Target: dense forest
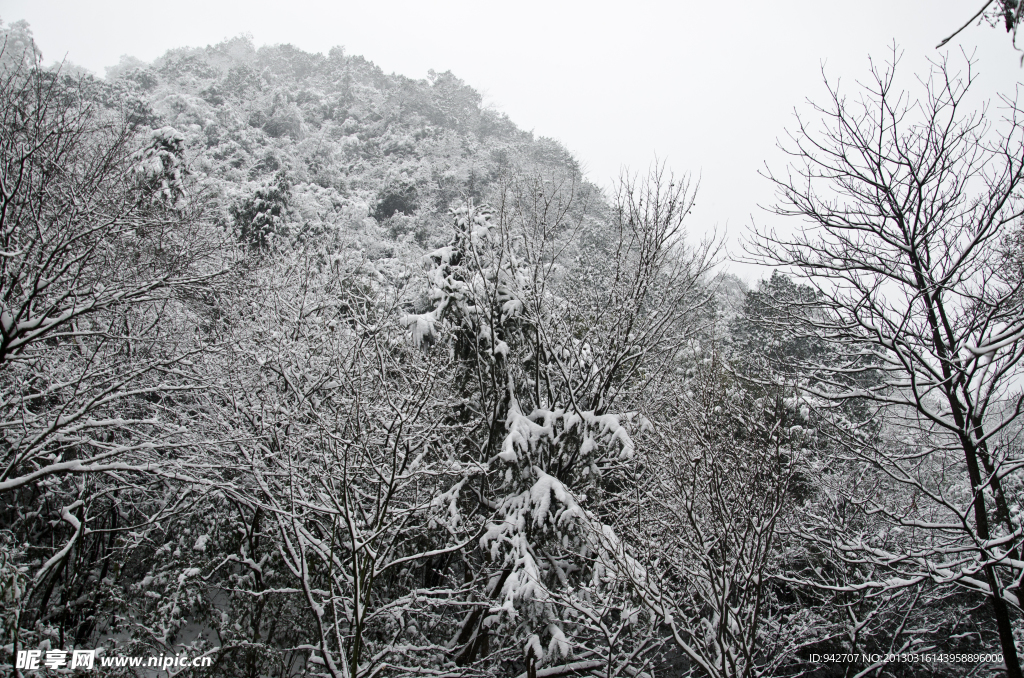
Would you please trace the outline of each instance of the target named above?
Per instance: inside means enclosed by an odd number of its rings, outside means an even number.
[[[1024,390],[1024,110],[1010,97],[981,112],[966,108],[972,64],[939,59],[908,93],[894,86],[895,62],[870,70],[849,96],[837,87],[786,139],[792,164],[768,175],[792,232],[752,232],[745,256],[776,271],[752,288],[717,270],[726,253],[689,223],[695,185],[658,164],[602,192],[558,142],[522,131],[449,71],[409,80],[337,48],[325,55],[238,38],[205,48],[173,50],[150,64],[126,58],[102,80],[71,66],[46,68],[24,22],[3,26],[0,83],[0,676],[89,673],[65,660],[73,649],[96,649],[100,658],[173,655],[210,661],[159,670],[96,662],[103,675],[399,677],[687,677],[1022,676],[1024,556]]]

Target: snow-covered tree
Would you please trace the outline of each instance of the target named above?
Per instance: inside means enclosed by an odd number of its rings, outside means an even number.
[[[230,210],[237,236],[241,243],[257,251],[269,250],[289,235],[286,219],[291,189],[286,171],[282,170],[277,172],[272,181],[261,186],[250,196],[233,205]]]
[[[185,140],[182,134],[171,127],[163,127],[153,131],[144,147],[135,153],[134,158],[137,162],[136,173],[147,191],[151,192],[153,201],[160,201],[174,207],[184,198],[185,182],[188,172],[184,155],[185,149]]]
[[[785,590],[786,560],[784,540],[788,518],[800,499],[799,479],[809,451],[804,447],[813,433],[781,389],[752,388],[730,374],[719,346],[703,346],[682,384],[672,392],[672,408],[655,418],[658,435],[647,454],[636,505],[637,518],[628,528],[649,576],[637,584],[644,600],[665,621],[677,650],[698,675],[735,678],[786,674],[785,669],[817,620],[813,609],[799,606]]]
[[[667,183],[659,171],[640,189],[629,183],[608,241],[586,241],[586,227],[596,223],[585,211],[586,190],[574,176],[552,180],[515,174],[505,180],[495,208],[465,204],[453,210],[454,233],[449,245],[428,254],[429,310],[404,317],[413,343],[451,351],[458,361],[452,378],[461,398],[455,414],[471,431],[458,450],[460,461],[473,466],[462,492],[488,513],[478,555],[483,595],[491,606],[468,612],[456,641],[459,662],[466,665],[485,654],[495,634],[518,642],[528,673],[540,664],[571,664],[570,657],[588,660],[614,672],[641,667],[648,660],[657,634],[641,631],[653,618],[639,606],[622,575],[623,562],[631,562],[609,524],[620,509],[635,455],[634,435],[644,429],[646,418],[635,408],[643,404],[650,371],[687,335],[689,315],[703,302],[697,282],[707,260],[684,249],[681,226],[691,199],[685,184]],[[601,625],[611,609],[617,610],[613,633]],[[606,257],[603,264],[591,265],[597,252]]]
[[[805,225],[791,237],[762,232],[752,246],[762,262],[787,266],[817,290],[819,314],[802,320],[829,344],[830,360],[815,361],[806,368],[817,380],[804,386],[805,395],[822,403],[867,401],[872,406],[862,421],[836,421],[834,440],[850,470],[865,474],[836,480],[836,488],[872,520],[882,519],[886,528],[873,534],[847,528],[831,534],[847,561],[877,564],[875,581],[863,584],[879,591],[926,582],[962,587],[988,599],[1009,676],[1021,676],[1013,630],[1019,626],[1022,530],[1017,507],[1021,465],[1018,446],[1003,441],[1015,439],[1024,400],[1019,387],[1024,343],[1020,283],[1003,264],[1003,235],[1016,229],[1024,212],[1019,193],[1024,177],[1024,131],[1019,104],[1006,98],[1003,120],[991,122],[984,113],[967,113],[965,97],[976,75],[970,61],[960,77],[946,60],[933,66],[920,101],[894,89],[894,64],[875,70],[856,102],[831,87],[828,105],[817,109],[825,120],[819,129],[802,122],[792,138],[794,166],[783,176],[769,175],[779,188],[778,214],[800,217]],[[867,417],[883,426],[877,435],[867,435],[862,425]],[[818,519],[813,529],[828,530]]]
[[[0,70],[0,469],[0,513],[7,536],[4,541],[5,576],[17,571],[5,590],[14,618],[2,643],[16,649],[24,642],[74,643],[91,636],[118,583],[116,574],[125,560],[125,534],[144,535],[155,522],[186,505],[188,482],[204,482],[191,463],[205,441],[192,430],[188,409],[201,397],[203,382],[197,368],[209,348],[193,329],[202,317],[200,298],[216,288],[226,267],[218,232],[202,219],[197,204],[182,201],[175,210],[152,202],[134,179],[134,132],[119,116],[90,102],[87,88],[36,69],[25,71]]]

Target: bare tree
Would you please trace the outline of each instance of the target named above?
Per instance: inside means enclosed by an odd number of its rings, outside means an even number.
[[[802,218],[803,225],[792,235],[758,232],[749,249],[759,263],[787,267],[816,288],[815,312],[804,315],[807,330],[830,343],[830,360],[810,366],[804,392],[820,403],[870,401],[879,416],[898,423],[901,444],[876,444],[854,429],[857,422],[840,422],[849,455],[879,473],[878,501],[860,504],[873,515],[885,515],[893,525],[930,534],[925,548],[899,555],[870,547],[849,534],[844,552],[905,569],[907,584],[928,579],[967,587],[988,597],[1010,676],[1021,676],[1013,635],[1013,617],[1019,613],[1021,527],[1002,488],[1024,465],[1018,452],[995,441],[1017,424],[1024,403],[1019,380],[1024,349],[1024,310],[1021,306],[1020,280],[1009,276],[1000,253],[1001,236],[1019,225],[1024,208],[1019,194],[1024,176],[1024,119],[1015,99],[1000,101],[1001,119],[994,120],[990,110],[965,111],[965,97],[976,75],[969,60],[958,74],[946,59],[932,65],[920,101],[894,87],[897,56],[884,68],[872,66],[870,81],[853,100],[830,85],[828,105],[814,107],[823,120],[819,128],[800,119],[786,150],[794,160],[786,174],[767,173],[778,188],[776,214]],[[903,488],[905,494],[886,494],[883,486]]]
[[[644,474],[637,479],[636,502],[617,524],[617,531],[627,535],[643,568],[622,568],[632,576],[643,601],[669,631],[670,642],[695,674],[723,678],[775,675],[789,662],[813,619],[810,610],[800,610],[793,600],[783,600],[777,578],[784,570],[781,541],[782,525],[794,505],[794,485],[803,457],[806,435],[780,389],[759,392],[745,388],[729,375],[718,347],[704,346],[689,374],[669,389],[661,410],[655,417],[654,434],[643,457]]]
[[[0,70],[0,459],[0,516],[19,540],[13,559],[36,563],[16,603],[20,615],[8,632],[16,647],[21,629],[34,634],[44,619],[56,625],[61,639],[83,640],[96,629],[95,614],[106,586],[94,585],[116,569],[117,536],[176,509],[189,493],[162,502],[170,487],[196,478],[188,462],[203,442],[191,433],[184,411],[169,404],[194,400],[204,384],[196,366],[207,348],[195,329],[202,296],[223,270],[215,231],[202,218],[198,196],[189,192],[180,167],[170,168],[163,199],[153,195],[154,166],[138,169],[148,144],[116,113],[89,102],[88,88],[57,73],[21,65]],[[160,169],[184,162],[176,156]]]
[[[239,541],[207,575],[209,583],[232,597],[239,628],[222,630],[219,665],[229,672],[236,665],[254,676],[279,661],[285,674],[296,664],[317,675],[344,676],[405,675],[409,667],[447,663],[445,642],[457,623],[454,615],[463,609],[465,579],[448,576],[448,565],[479,536],[479,520],[461,520],[449,507],[459,500],[463,470],[451,454],[449,408],[446,355],[424,354],[405,343],[397,317],[403,289],[369,275],[361,260],[314,245],[302,250],[282,250],[251,276],[247,304],[237,304],[231,359],[222,368],[218,419],[231,423],[236,443],[221,455],[229,480],[223,487],[253,537]]]

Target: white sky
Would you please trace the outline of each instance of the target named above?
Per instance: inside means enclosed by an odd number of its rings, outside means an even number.
[[[689,229],[694,235],[716,228],[730,234],[730,249],[750,224],[773,223],[758,206],[773,202],[773,189],[756,173],[765,162],[780,170],[785,162],[774,143],[793,122],[794,107],[807,112],[806,99],[825,100],[821,70],[852,92],[854,81],[868,75],[868,55],[884,62],[895,39],[904,53],[901,69],[911,85],[913,72],[924,72],[925,58],[939,56],[933,46],[965,22],[980,4],[945,0],[864,0],[848,3],[796,0],[712,2],[506,2],[275,1],[178,0],[171,2],[105,0],[0,0],[0,17],[7,23],[27,19],[47,62],[65,59],[101,74],[124,54],[150,61],[172,47],[208,45],[247,32],[257,45],[290,43],[309,52],[325,52],[341,44],[348,54],[362,55],[387,71],[423,79],[429,69],[449,70],[483,93],[486,102],[507,113],[518,126],[560,140],[578,157],[594,182],[607,187],[623,166],[644,171],[656,155],[676,171],[701,175],[701,189]],[[951,47],[975,51],[981,76],[975,89],[979,102],[1012,91],[1024,72],[1005,32],[984,25],[968,27]],[[750,279],[756,270],[734,265],[732,270]]]

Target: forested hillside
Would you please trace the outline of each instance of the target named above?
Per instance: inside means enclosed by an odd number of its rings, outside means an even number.
[[[916,108],[892,90],[891,71],[875,71],[853,105],[838,91],[792,139],[793,166],[777,175],[778,213],[793,218],[796,235],[756,234],[749,251],[776,272],[753,289],[713,268],[725,254],[688,222],[695,187],[663,167],[624,177],[611,195],[588,183],[576,160],[557,142],[522,131],[450,72],[405,79],[337,48],[325,56],[238,38],[205,48],[175,50],[149,64],[126,58],[102,80],[72,68],[45,68],[24,23],[6,26],[0,81],[0,676],[89,672],[71,661],[71,650],[97,649],[96,669],[112,675],[435,677],[1019,676],[1024,639],[1020,594],[1024,566],[1022,410],[1024,116],[1010,99],[1002,123],[962,110],[966,80],[937,63]],[[170,656],[187,658],[157,671],[102,659]]]
[[[133,123],[150,127],[171,126],[181,134],[190,155],[191,169],[207,178],[225,204],[234,205],[234,221],[248,228],[253,211],[272,209],[253,205],[254,196],[265,194],[282,207],[285,223],[239,236],[262,246],[270,239],[283,239],[291,246],[329,232],[359,233],[378,258],[394,252],[395,245],[382,246],[379,241],[414,242],[422,247],[439,238],[449,207],[459,199],[480,199],[501,173],[516,164],[528,164],[539,169],[577,172],[575,162],[559,144],[519,131],[505,116],[481,108],[481,96],[450,73],[431,74],[428,82],[387,74],[361,57],[346,57],[339,47],[326,56],[307,54],[287,45],[255,49],[248,39],[238,38],[210,48],[170,52],[150,66],[136,65],[129,58],[110,72],[106,85],[121,104],[135,107],[128,114]]]

